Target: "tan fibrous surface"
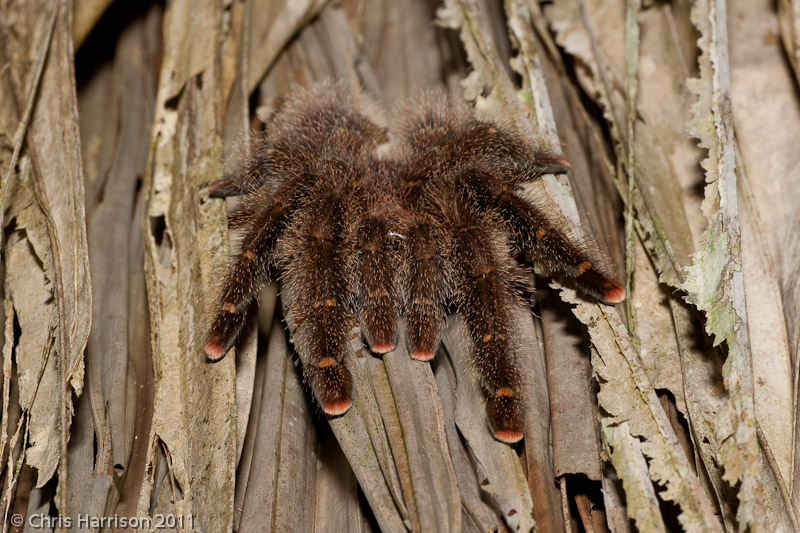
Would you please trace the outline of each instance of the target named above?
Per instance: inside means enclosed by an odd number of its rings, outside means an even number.
[[[180,531],[678,531],[798,531],[798,315],[797,151],[800,8],[797,0],[607,1],[439,0],[361,1],[179,0],[164,2],[10,1],[0,5],[0,181],[3,326],[0,448],[3,530],[15,531],[17,516],[151,517],[174,514]],[[455,280],[470,268],[513,254],[524,234],[494,231],[503,213],[495,209],[473,214],[481,229],[450,241],[430,206],[423,210],[414,247],[390,247],[362,224],[349,229],[352,248],[384,250],[380,261],[368,265],[359,254],[345,270],[356,283],[348,302],[375,306],[340,335],[341,363],[352,379],[352,407],[343,417],[324,416],[301,375],[304,315],[290,305],[308,292],[271,281],[241,317],[241,334],[228,357],[212,365],[203,352],[208,326],[219,306],[223,275],[250,219],[231,214],[242,206],[214,197],[208,186],[248,159],[257,163],[245,176],[261,176],[259,160],[247,158],[294,126],[280,114],[314,85],[333,78],[347,95],[363,95],[366,133],[382,161],[406,142],[392,112],[407,122],[422,111],[421,94],[449,94],[451,118],[477,117],[571,167],[516,186],[515,198],[533,199],[586,255],[569,263],[574,276],[591,270],[584,262],[625,286],[627,301],[615,307],[599,304],[545,277],[555,266],[535,248],[496,265],[495,296],[483,303],[474,292],[459,294]],[[524,440],[512,447],[492,437],[485,412],[487,391],[474,357],[478,326],[509,333],[521,371],[510,388],[496,383],[497,398],[524,397]],[[368,296],[395,282],[389,297],[409,316],[408,265],[437,251],[430,243],[443,243],[433,270],[411,297],[437,303],[389,333],[388,307]],[[359,208],[398,233],[409,217],[390,217],[393,193],[376,187]],[[368,322],[399,342],[380,358],[363,345]],[[476,315],[446,313],[439,303],[470,300]],[[299,236],[316,222],[310,215],[285,222]],[[380,163],[375,176],[402,175],[401,166]],[[461,223],[451,200],[439,220]],[[411,337],[418,346],[442,343],[434,355],[421,348],[412,360]],[[270,186],[251,199],[260,205],[276,196]],[[472,254],[471,262],[453,262],[454,250]],[[487,302],[504,305],[486,316]],[[279,278],[281,258],[269,270]]]

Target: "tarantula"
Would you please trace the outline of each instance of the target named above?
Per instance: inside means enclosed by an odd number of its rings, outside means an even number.
[[[429,96],[401,111],[395,125],[400,138],[387,157],[377,157],[375,148],[386,140],[386,131],[370,120],[360,96],[332,83],[299,92],[276,117],[245,167],[210,185],[211,196],[243,195],[243,207],[231,217],[244,234],[224,282],[218,308],[204,348],[210,360],[219,360],[229,351],[243,327],[245,311],[271,267],[278,267],[298,325],[297,347],[307,352],[306,378],[324,412],[333,416],[345,413],[352,404],[352,378],[343,358],[351,330],[359,324],[369,348],[379,355],[395,349],[399,321],[405,318],[410,356],[423,361],[434,357],[448,305],[454,305],[463,317],[474,347],[474,363],[486,392],[489,423],[495,437],[510,444],[523,438],[523,413],[516,336],[510,310],[519,302],[526,283],[514,256],[526,250],[551,273],[565,273],[582,292],[609,305],[625,300],[625,289],[611,277],[602,258],[520,191],[520,185],[536,179],[543,173],[565,171],[565,159],[538,149],[512,128],[476,118],[470,107],[446,98]]]

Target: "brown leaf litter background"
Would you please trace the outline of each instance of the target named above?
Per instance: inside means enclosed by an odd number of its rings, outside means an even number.
[[[3,373],[0,490],[3,531],[33,531],[35,517],[184,517],[170,528],[182,531],[678,531],[797,531],[800,502],[800,276],[800,149],[800,0],[370,0],[172,0],[166,3],[99,0],[6,0],[0,3],[0,202],[2,217]],[[218,364],[206,364],[201,348],[216,279],[228,256],[227,206],[203,189],[247,143],[247,132],[261,128],[294,88],[332,77],[362,88],[386,109],[426,88],[444,87],[533,134],[571,161],[569,176],[546,176],[533,186],[567,219],[597,239],[629,281],[629,300],[617,309],[592,303],[540,276],[534,305],[518,309],[529,403],[524,442],[514,448],[495,441],[487,430],[480,387],[469,367],[469,346],[459,316],[449,317],[441,351],[433,365],[412,361],[402,348],[379,359],[367,353],[354,333],[355,405],[346,416],[325,421],[304,387],[284,325],[295,327],[275,284],[266,287],[237,353]]]

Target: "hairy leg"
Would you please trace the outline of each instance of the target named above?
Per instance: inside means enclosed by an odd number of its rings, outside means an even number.
[[[408,335],[411,357],[420,360],[429,360],[433,358],[438,344],[445,315],[444,308],[450,289],[452,276],[446,254],[446,240],[432,223],[418,219],[412,221],[407,228],[403,245],[404,261],[408,268],[405,292],[406,300],[405,305]]]
[[[499,440],[511,443],[519,441],[523,435],[523,403],[520,390],[521,379],[514,342],[514,327],[511,321],[511,307],[519,297],[514,290],[515,281],[507,264],[509,260],[504,246],[498,244],[498,237],[492,234],[491,221],[486,217],[474,217],[462,211],[460,220],[453,228],[453,252],[459,259],[456,275],[455,301],[467,327],[474,346],[474,364],[488,393],[487,412],[490,426],[494,434]]]
[[[598,253],[590,250],[577,236],[570,234],[554,221],[554,216],[547,214],[533,202],[517,195],[508,184],[504,183],[483,170],[474,170],[459,176],[458,184],[474,201],[480,208],[495,211],[510,231],[513,242],[522,249],[531,251],[536,261],[541,263],[552,273],[560,272],[573,279],[578,288],[587,294],[607,304],[617,304],[625,299],[625,289],[608,274]]]
[[[247,231],[241,242],[239,253],[232,257],[232,263],[225,278],[216,316],[209,331],[205,347],[206,354],[210,360],[220,360],[231,349],[243,326],[245,310],[256,294],[267,274],[268,261],[272,257],[277,239],[284,230],[296,204],[296,199],[291,196],[295,184],[287,183],[268,201],[262,203],[251,200],[245,208],[243,217],[247,222]]]
[[[356,183],[366,171],[372,148],[385,136],[385,132],[366,117],[359,95],[342,85],[328,83],[297,92],[270,124],[268,134],[257,139],[252,148],[250,157],[236,171],[209,185],[210,194],[215,197],[244,194],[243,207],[231,216],[231,225],[245,229],[239,252],[233,257],[229,271],[225,278],[216,316],[207,339],[205,350],[211,360],[220,360],[231,347],[244,324],[242,314],[257,292],[267,273],[267,268],[287,227],[319,182],[331,182],[340,190],[343,183]]]
[[[291,296],[292,308],[298,325],[296,343],[298,350],[306,353],[308,363],[304,369],[315,396],[324,411],[330,415],[341,415],[352,405],[352,377],[343,360],[352,330],[358,323],[350,307],[353,250],[347,236],[348,219],[353,216],[348,197],[334,191],[317,191],[298,215],[297,220],[287,232],[284,250],[280,261],[283,269],[283,287]]]
[[[382,216],[374,215],[365,218],[359,231],[356,253],[358,257],[356,306],[362,325],[362,330],[369,345],[374,352],[381,354],[391,351],[396,345],[396,341],[399,303],[397,294],[398,272],[398,260],[391,223]]]

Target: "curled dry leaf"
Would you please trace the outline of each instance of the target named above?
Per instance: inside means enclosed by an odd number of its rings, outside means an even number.
[[[60,377],[57,357],[54,352],[54,329],[57,323],[57,310],[53,301],[52,263],[44,217],[33,201],[30,189],[21,187],[17,195],[17,202],[24,193],[28,198],[28,206],[15,215],[18,230],[9,237],[5,251],[8,274],[7,282],[8,296],[12,304],[21,333],[18,342],[16,352],[20,407],[29,411],[28,429],[31,446],[26,453],[28,462],[38,469],[37,486],[41,487],[55,473],[60,457],[60,438],[59,425],[61,397],[59,383]],[[42,265],[48,265],[46,272]]]
[[[19,10],[5,4],[3,11],[5,41],[3,52],[8,61],[8,73],[18,102],[28,102],[26,110],[19,109],[19,115],[31,119],[27,129],[28,151],[31,160],[29,190],[33,192],[40,219],[39,227],[47,241],[40,242],[36,253],[47,274],[47,285],[39,278],[40,286],[49,292],[53,300],[51,304],[32,294],[30,301],[19,293],[15,308],[29,308],[28,320],[42,321],[41,311],[52,306],[57,318],[35,355],[35,365],[53,368],[44,387],[50,405],[46,430],[35,430],[40,446],[28,460],[39,468],[38,486],[44,485],[59,465],[59,497],[56,505],[66,513],[67,447],[72,410],[71,386],[79,395],[83,387],[83,353],[89,334],[92,304],[86,236],[83,179],[75,100],[71,14],[67,2],[31,3]],[[29,390],[33,391],[40,386],[37,372],[28,376],[33,379]],[[24,265],[33,273],[42,272],[42,266],[31,263]],[[27,70],[26,65],[31,59],[44,69]],[[40,326],[28,323],[29,331],[34,332]],[[50,353],[52,339],[52,362],[44,356]],[[3,187],[9,185],[11,167]],[[34,97],[38,103],[31,114]]]
[[[720,444],[719,452],[724,471],[723,479],[733,485],[740,481],[737,517],[741,527],[750,526],[757,530],[763,529],[764,516],[762,487],[759,481],[759,453],[756,431],[751,361],[741,253],[741,237],[736,185],[735,156],[728,57],[727,22],[725,4],[711,0],[697,3],[692,9],[692,19],[700,33],[700,78],[693,80],[690,86],[699,98],[693,107],[692,133],[701,140],[700,145],[710,151],[703,163],[707,176],[703,211],[710,223],[701,241],[702,248],[694,257],[684,288],[690,300],[707,314],[706,330],[714,337],[715,345],[725,341],[729,355],[722,371],[725,384],[729,394],[728,408],[718,414],[716,430]]]
[[[172,2],[164,13],[164,52],[160,73],[148,167],[143,187],[145,194],[142,224],[143,229],[153,357],[156,380],[148,472],[149,476],[139,498],[139,513],[147,513],[153,500],[159,512],[186,515],[202,513],[198,527],[209,524],[226,529],[232,526],[233,482],[236,460],[235,388],[233,358],[213,366],[205,363],[199,347],[206,328],[205,310],[210,300],[210,278],[216,265],[223,260],[219,253],[226,239],[224,206],[217,201],[205,201],[198,196],[201,184],[212,180],[221,163],[221,151],[218,95],[220,75],[217,62],[222,36],[215,2]],[[169,475],[161,479],[154,476],[167,465]]]
[[[649,459],[648,467],[651,478],[665,488],[662,497],[672,501],[682,510],[678,518],[684,528],[721,531],[722,527],[715,516],[713,507],[701,485],[670,424],[626,329],[617,315],[604,306],[580,303],[573,291],[564,289],[561,294],[567,301],[578,304],[575,314],[589,329],[596,350],[592,358],[593,367],[601,388],[597,402],[609,415],[602,420],[607,443],[613,450],[617,445],[627,450],[623,455],[634,452],[628,437],[632,435],[642,439],[641,450]],[[631,487],[642,487],[638,468],[628,472],[636,476],[629,481]],[[632,498],[626,494],[628,506],[634,502],[643,503],[649,499],[645,493]],[[628,423],[629,431],[611,431],[606,428]],[[642,510],[632,512],[633,516],[650,516]],[[625,474],[618,469],[617,473],[626,483]],[[612,437],[621,438],[618,442],[607,440]]]

